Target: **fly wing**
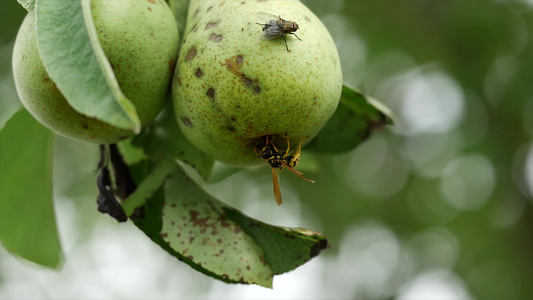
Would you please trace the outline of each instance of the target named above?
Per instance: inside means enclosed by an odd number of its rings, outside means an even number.
[[[266,24],[273,20],[275,21],[279,20],[279,16],[274,15],[269,13],[263,12],[259,12],[256,14],[256,18],[260,21]]]
[[[260,39],[265,41],[274,39],[283,35],[283,33],[280,27],[278,26],[265,26],[264,30],[260,38]]]

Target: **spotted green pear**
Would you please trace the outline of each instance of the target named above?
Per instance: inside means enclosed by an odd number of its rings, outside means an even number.
[[[160,111],[167,96],[178,50],[178,30],[173,14],[164,0],[141,1],[132,0],[118,1],[95,0],[91,2],[93,19],[100,44],[114,72],[122,92],[134,105],[142,126],[151,122]],[[130,130],[121,129],[81,114],[70,106],[45,69],[38,49],[35,13],[28,13],[19,30],[13,50],[13,72],[16,88],[23,105],[38,121],[57,133],[78,140],[95,143],[114,143],[135,133]],[[78,72],[85,72],[82,68]]]
[[[225,1],[191,1],[184,40],[182,44],[172,85],[172,92],[177,122],[185,135],[194,145],[214,158],[230,164],[244,166],[262,163],[254,148],[264,144],[267,135],[281,151],[287,149],[287,135],[293,150],[305,139],[304,144],[310,141],[326,123],[335,111],[339,102],[343,82],[339,57],[331,35],[318,18],[300,2],[295,0],[276,0],[254,1],[229,0]],[[287,24],[285,34],[279,34],[280,27],[269,28],[279,23]],[[268,21],[265,16],[272,16]]]

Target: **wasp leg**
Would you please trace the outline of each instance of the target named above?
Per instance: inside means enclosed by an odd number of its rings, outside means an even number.
[[[275,199],[278,205],[278,206],[282,205],[282,200],[280,188],[277,168],[271,168],[272,170],[273,187]]]
[[[275,152],[278,153],[279,151],[276,146],[273,142],[271,142],[272,146],[273,147]]]
[[[292,166],[297,166],[295,165],[299,162],[301,154],[301,148],[303,143],[307,138],[308,137],[304,137],[300,142],[298,148],[294,153],[292,156],[294,157],[293,159],[294,165]]]
[[[298,176],[303,179],[309,182],[314,183],[315,183],[315,181],[304,176],[303,177],[303,173],[295,169],[291,166],[288,164],[284,162],[282,162],[283,166],[285,167]]]
[[[287,143],[287,148],[285,154],[286,157],[289,153],[290,147],[290,143],[288,135],[286,135]]]

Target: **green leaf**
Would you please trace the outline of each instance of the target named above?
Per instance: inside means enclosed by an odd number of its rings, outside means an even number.
[[[145,204],[146,200],[152,197],[162,185],[167,177],[175,170],[176,166],[172,161],[164,160],[159,162],[153,167],[148,175],[144,177],[143,181],[139,185],[133,194],[132,194],[126,199],[121,203],[127,216],[132,215],[135,210]]]
[[[226,208],[224,211],[228,220],[232,220],[240,226],[246,234],[252,237],[264,252],[264,259],[275,275],[293,270],[318,255],[320,251],[329,247],[327,240],[319,233],[311,230],[300,228],[289,228],[272,226],[250,218],[236,210]]]
[[[116,127],[133,130],[136,134],[140,131],[141,125],[134,106],[124,95],[121,91],[112,69],[99,43],[94,26],[89,0],[66,1],[62,0],[38,0],[36,5],[37,33],[38,48],[46,71],[71,106],[81,114],[98,119]]]
[[[145,129],[142,134],[136,138],[138,144],[142,145],[149,157],[156,159],[165,156],[179,160],[193,167],[205,181],[209,178],[213,167],[214,161],[210,156],[199,150],[183,135],[175,119],[174,111],[172,107],[171,100],[168,104],[152,124]]]
[[[57,230],[52,195],[52,169],[53,133],[41,125],[26,110],[20,110],[8,121],[0,132],[0,239],[5,248],[12,253],[41,265],[54,268],[58,266],[63,256]]]
[[[264,261],[264,252],[255,241],[242,230],[236,223],[226,220],[223,204],[207,194],[186,177],[183,173],[178,173],[167,181],[165,192],[165,203],[163,208],[162,227],[161,235],[167,244],[183,257],[187,257],[191,263],[200,266],[218,277],[234,282],[253,283],[270,287],[274,273]]]
[[[328,245],[327,241],[317,233],[303,229],[294,229],[272,226],[253,219],[226,205],[206,193],[181,170],[177,168],[167,180],[163,190],[147,201],[143,211],[144,215],[133,219],[137,226],[168,252],[202,273],[227,282],[255,284],[271,288],[273,276],[296,268],[315,256]]]
[[[126,164],[131,165],[135,164],[147,159],[146,155],[142,148],[133,145],[134,138],[131,137],[121,141],[117,144],[123,159]]]
[[[35,4],[36,0],[17,0],[18,3],[29,12],[33,12],[35,7]]]
[[[223,163],[216,161],[215,161],[211,175],[208,182],[211,184],[220,182],[233,175],[243,170],[243,168],[241,167],[236,167]]]
[[[393,124],[392,114],[384,105],[373,99],[345,85],[343,87],[339,106],[333,116],[318,134],[305,148],[305,150],[317,152],[336,154],[346,152],[353,149],[369,137],[373,131],[381,129],[384,126]]]

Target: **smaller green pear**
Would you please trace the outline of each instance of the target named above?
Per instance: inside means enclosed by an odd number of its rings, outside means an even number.
[[[113,69],[121,90],[133,102],[143,127],[152,121],[163,107],[169,88],[178,49],[178,28],[171,10],[163,0],[143,1],[130,0],[116,1],[95,0],[91,2],[94,21],[100,43]],[[59,134],[82,141],[101,144],[114,143],[135,134],[131,131],[117,128],[93,118],[82,115],[71,107],[48,75],[43,65],[37,46],[35,14],[30,12],[24,20],[18,32],[13,51],[13,73],[16,87],[22,104],[37,120],[50,129]]]

